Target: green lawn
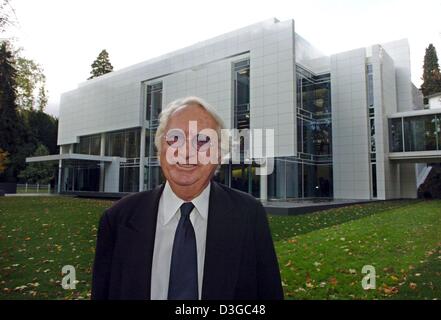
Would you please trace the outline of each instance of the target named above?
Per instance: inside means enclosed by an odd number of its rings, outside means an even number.
[[[271,216],[269,218],[281,269],[285,295],[289,299],[441,299],[441,201],[391,201],[351,206],[304,215],[287,217]],[[97,223],[101,214],[113,202],[65,197],[1,197],[0,202],[0,299],[86,299],[90,298],[91,267],[93,260]],[[76,290],[62,290],[61,285],[61,270],[64,265],[75,265],[78,282]],[[364,276],[361,272],[363,265],[373,265],[376,270],[376,290],[362,290],[361,281]]]
[[[32,298],[43,299],[88,299],[91,285],[91,265],[93,261],[95,243],[98,220],[104,209],[110,206],[112,202],[62,197],[1,197],[0,202],[0,299],[28,299]],[[62,275],[61,270],[64,265],[73,265],[76,269],[76,275],[79,282],[76,290],[63,290],[61,286]]]

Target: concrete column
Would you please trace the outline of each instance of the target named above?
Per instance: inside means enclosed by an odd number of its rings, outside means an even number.
[[[145,145],[146,129],[143,127],[141,127],[140,142],[140,159],[139,182],[139,190],[140,192],[144,190],[144,174],[145,150]]]
[[[268,197],[267,196],[267,180],[268,176],[266,175],[261,175],[260,178],[260,200],[263,201],[267,201]]]
[[[60,158],[58,165],[58,176],[57,193],[59,194],[61,192],[62,174],[62,161]],[[60,146],[60,156],[62,153],[62,146]]]
[[[107,163],[106,165],[105,176],[106,185],[105,186],[105,192],[119,192],[119,186],[120,164],[120,158],[118,157],[113,157],[113,161],[111,163]]]
[[[105,188],[104,183],[105,185],[105,164],[102,160],[100,163],[100,175],[99,190],[100,192],[104,192]],[[105,156],[105,142],[106,134],[101,132],[100,154],[100,156]]]
[[[417,198],[417,188],[416,171],[416,167],[414,163],[400,163],[401,193],[401,198],[408,198],[413,199]]]

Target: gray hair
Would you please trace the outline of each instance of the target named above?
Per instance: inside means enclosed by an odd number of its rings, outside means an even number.
[[[207,102],[200,98],[195,96],[191,96],[182,98],[175,100],[169,104],[167,106],[161,113],[159,116],[159,124],[155,136],[155,145],[158,151],[159,156],[161,152],[161,140],[164,136],[165,130],[172,114],[179,108],[186,105],[197,105],[201,107],[210,114],[215,121],[219,125],[217,130],[220,138],[221,130],[225,128],[224,122],[212,106],[210,106]]]

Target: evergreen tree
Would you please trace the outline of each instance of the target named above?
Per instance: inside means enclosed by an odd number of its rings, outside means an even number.
[[[58,119],[42,111],[38,110],[22,110],[22,116],[25,122],[26,127],[29,128],[30,139],[35,147],[39,144],[43,144],[48,150],[50,154],[59,154],[59,148],[57,144]]]
[[[105,49],[101,51],[96,60],[92,63],[91,67],[92,67],[91,75],[88,79],[88,80],[105,74],[113,71],[113,67],[109,59],[109,55]]]
[[[35,147],[29,139],[29,131],[24,122],[22,116],[18,111],[16,101],[17,93],[16,88],[17,84],[16,82],[17,72],[15,68],[15,60],[11,49],[8,42],[3,42],[0,46],[0,148],[4,151],[8,152],[10,163],[4,172],[0,174],[0,180],[10,182],[16,181],[17,174],[25,165],[25,157],[29,155],[35,148]]]
[[[424,81],[421,86],[421,90],[424,96],[426,97],[432,94],[436,93],[441,92],[441,75],[436,50],[433,44],[429,44],[428,48],[426,48],[424,60],[423,71],[423,75],[422,80]]]
[[[11,154],[16,151],[17,141],[17,137],[20,135],[18,126],[19,118],[17,111],[16,98],[16,77],[17,75],[15,67],[15,62],[11,51],[7,42],[3,42],[0,46],[0,147]]]

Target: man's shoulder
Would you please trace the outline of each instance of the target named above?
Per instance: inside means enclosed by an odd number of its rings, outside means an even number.
[[[231,188],[223,184],[216,182],[214,182],[216,187],[223,191],[227,196],[230,201],[235,205],[242,206],[260,206],[261,202],[253,196],[251,194],[244,192],[243,191]]]
[[[136,210],[143,206],[150,201],[154,200],[154,194],[160,186],[151,190],[138,192],[127,195],[115,202],[112,206],[107,209],[105,213],[109,219],[114,220],[119,220],[123,219],[125,220],[131,216]]]

